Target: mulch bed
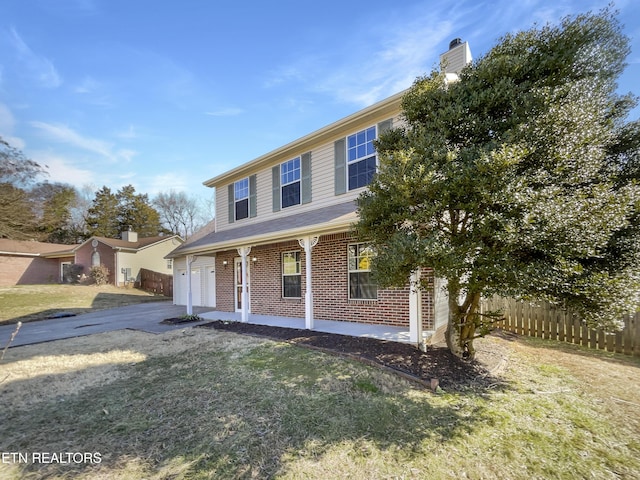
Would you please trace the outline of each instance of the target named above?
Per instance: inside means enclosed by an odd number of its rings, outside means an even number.
[[[169,318],[165,319],[160,322],[161,324],[176,325],[188,323],[194,323],[200,321],[200,319],[196,317],[175,317],[173,318]]]
[[[445,347],[429,347],[425,353],[410,344],[363,337],[357,337],[306,330],[218,320],[198,326],[202,328],[212,328],[242,334],[260,336],[335,353],[389,369],[428,388],[432,388],[437,384],[445,391],[483,390],[497,382],[480,362],[466,362],[456,357]],[[431,383],[434,378],[437,382]]]

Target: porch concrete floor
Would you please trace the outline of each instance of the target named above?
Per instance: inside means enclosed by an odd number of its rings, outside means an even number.
[[[363,337],[368,337],[391,341],[406,343],[411,343],[408,328],[340,321],[323,320],[315,319],[313,330],[322,332]],[[248,323],[289,328],[305,329],[305,319],[302,318],[249,314]],[[209,311],[198,315],[203,319],[208,320],[241,321],[241,313],[237,312]],[[423,338],[428,339],[431,335],[432,331],[423,331]]]

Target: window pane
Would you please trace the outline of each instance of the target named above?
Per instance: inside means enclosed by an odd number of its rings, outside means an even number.
[[[248,198],[249,194],[249,183],[248,178],[235,182],[234,186],[235,196],[236,201],[241,199]]]
[[[350,190],[366,186],[370,183],[376,170],[376,157],[373,156],[352,164],[348,165],[348,188]]]
[[[247,218],[248,218],[249,214],[248,209],[249,211],[249,203],[248,199],[244,199],[236,202],[235,207],[236,220]]]
[[[373,155],[375,152],[375,148],[373,144],[373,142],[368,142],[367,145],[366,155]]]
[[[348,137],[348,161],[351,162],[360,160],[375,153],[375,149],[373,142],[376,138],[376,127],[372,127],[361,131]]]
[[[372,281],[371,277],[371,273],[367,272],[362,272],[357,275],[359,275],[359,279],[361,291],[362,298],[367,299],[377,299],[377,285]]]
[[[300,158],[298,157],[282,164],[281,165],[281,181],[282,185],[296,181],[300,179]]]
[[[292,276],[283,276],[283,296],[286,297],[301,298],[301,275],[294,275]]]
[[[349,245],[348,250],[348,269],[349,271],[353,271],[357,269],[357,254],[358,246],[356,245]]]
[[[376,128],[374,127],[370,127],[366,132],[366,141],[369,142],[375,140],[376,136]]]
[[[293,183],[289,184],[282,187],[282,208],[300,204],[300,181]]]
[[[377,286],[371,279],[371,274],[368,272],[355,272],[349,274],[350,290],[350,299],[377,299]]]
[[[300,274],[300,263],[299,252],[287,252],[283,254],[283,275],[291,275]]]

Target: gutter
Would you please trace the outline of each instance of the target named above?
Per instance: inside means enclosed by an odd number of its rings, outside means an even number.
[[[266,235],[255,235],[247,237],[242,237],[231,240],[201,246],[190,249],[185,249],[175,254],[170,253],[163,258],[177,258],[188,255],[208,253],[213,253],[232,249],[242,245],[258,246],[278,242],[291,241],[309,234],[318,235],[324,235],[349,231],[352,224],[355,219],[338,223],[320,224],[289,230],[285,233],[281,231],[273,232]]]
[[[38,257],[42,255],[41,253],[28,253],[14,252],[10,252],[0,251],[0,255],[22,256],[31,257]]]

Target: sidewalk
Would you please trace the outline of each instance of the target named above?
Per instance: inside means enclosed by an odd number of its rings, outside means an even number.
[[[315,319],[313,330],[322,332],[364,337],[368,337],[386,340],[406,343],[410,343],[408,328],[340,321],[323,320]],[[305,318],[300,318],[249,314],[249,323],[290,328],[305,329]],[[216,311],[210,311],[200,315],[201,318],[213,320],[241,321],[241,313]]]

